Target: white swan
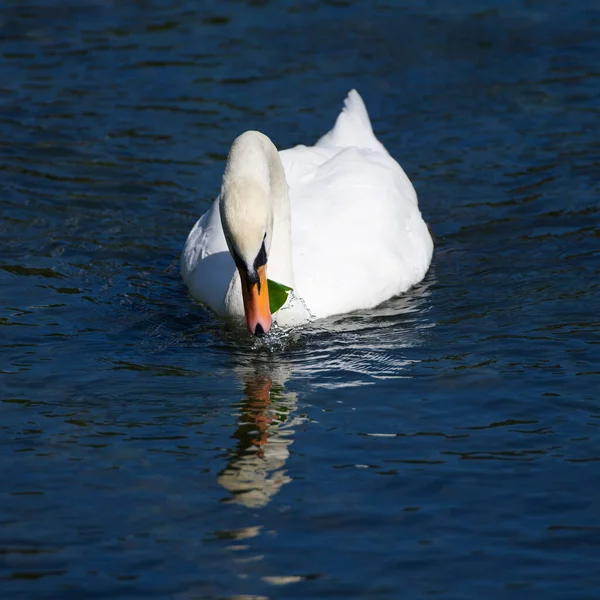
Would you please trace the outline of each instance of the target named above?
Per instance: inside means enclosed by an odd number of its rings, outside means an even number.
[[[246,131],[235,140],[229,152],[219,197],[195,225],[188,236],[181,260],[181,274],[192,296],[220,315],[244,319],[251,333],[268,332],[271,322],[266,276],[295,290],[283,307],[273,316],[279,325],[287,326],[307,320],[373,307],[413,286],[425,276],[432,257],[433,241],[419,211],[415,190],[403,170],[374,135],[364,103],[356,90],[351,90],[333,129],[312,147],[300,146],[279,152],[268,137],[256,131]]]

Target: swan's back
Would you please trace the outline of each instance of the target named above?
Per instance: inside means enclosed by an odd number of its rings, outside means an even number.
[[[344,107],[339,115],[333,128],[318,140],[315,146],[326,148],[336,147],[340,148],[349,147],[363,148],[387,153],[386,149],[375,137],[365,104],[357,91],[353,89],[349,93],[344,102]]]
[[[433,246],[428,230],[421,217],[414,188],[400,166],[374,136],[365,106],[357,91],[351,90],[333,129],[321,138],[314,147],[301,146],[280,152],[288,181],[292,206],[292,246],[297,291],[317,318],[375,306],[385,300],[404,291],[422,279],[430,263]]]

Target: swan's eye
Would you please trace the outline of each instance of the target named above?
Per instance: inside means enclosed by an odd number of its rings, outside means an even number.
[[[247,264],[236,251],[235,247],[226,235],[226,240],[232,257],[238,269],[241,278],[245,283],[249,290],[253,285],[257,285],[259,294],[261,291],[261,283],[259,275],[257,271],[260,267],[264,267],[267,261],[266,247],[265,246],[266,234],[265,234],[261,247],[251,267]]]
[[[255,272],[259,267],[266,265],[267,259],[265,244],[265,243],[264,239],[261,248],[254,261],[254,268]]]

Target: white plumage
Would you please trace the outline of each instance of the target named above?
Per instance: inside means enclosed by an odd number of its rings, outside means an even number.
[[[229,200],[229,212],[244,212],[244,219],[256,208],[257,218],[252,227],[267,221],[263,205],[270,204],[274,214],[272,232],[266,227],[268,251],[267,277],[294,287],[294,295],[303,301],[291,300],[274,317],[281,326],[297,323],[309,318],[304,307],[316,318],[373,307],[418,283],[426,273],[432,257],[433,242],[419,210],[415,191],[404,171],[374,136],[365,106],[357,91],[351,90],[333,129],[311,147],[301,146],[279,152],[289,191],[289,201],[277,178],[277,156],[269,139],[256,132],[247,132],[235,141],[225,175],[236,184],[236,202]],[[181,274],[192,295],[219,315],[244,316],[239,275],[226,243],[219,207],[224,191],[190,231],[181,260]],[[245,182],[265,188],[266,202],[242,204]],[[246,238],[238,230],[244,222],[241,215],[234,238],[246,249],[262,243],[254,232]],[[291,208],[291,237],[287,226],[287,207]],[[284,259],[291,252],[291,265]]]

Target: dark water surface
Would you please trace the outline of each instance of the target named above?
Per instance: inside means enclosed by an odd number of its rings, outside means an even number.
[[[0,122],[0,343],[2,347],[0,422],[0,598],[96,598],[251,599],[307,598],[598,599],[600,595],[600,350],[599,342],[600,4],[554,0],[423,2],[117,0],[21,0],[1,3]],[[317,322],[273,346],[261,347],[193,303],[179,278],[177,261],[187,232],[218,191],[225,154],[232,139],[244,129],[260,128],[281,147],[313,142],[331,126],[346,93],[354,86],[365,96],[377,134],[410,175],[438,242],[432,268],[422,285],[376,310]]]

